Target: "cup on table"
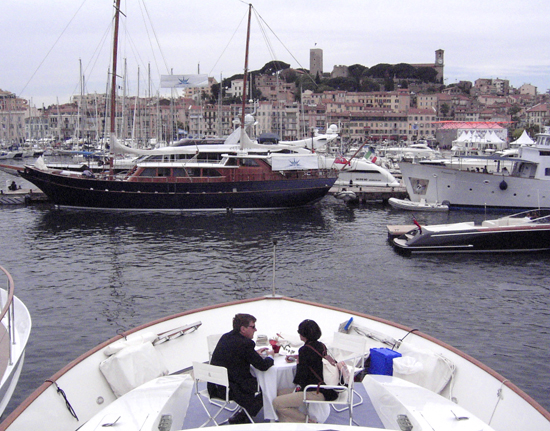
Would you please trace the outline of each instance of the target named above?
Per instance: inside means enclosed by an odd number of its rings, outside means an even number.
[[[273,350],[275,354],[278,354],[280,349],[280,346],[278,345],[276,340],[269,340],[270,345],[271,345]]]

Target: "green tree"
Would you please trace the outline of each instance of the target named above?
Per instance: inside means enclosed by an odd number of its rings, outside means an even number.
[[[368,73],[368,68],[364,66],[357,64],[355,64],[348,67],[348,77],[356,81],[357,85],[357,88],[360,88],[362,80]]]
[[[381,79],[386,78],[387,75],[391,73],[392,66],[389,64],[382,63],[376,65],[372,67],[368,70],[368,76],[374,78],[379,78]]]
[[[394,91],[395,87],[395,85],[393,79],[394,78],[388,77],[384,79],[384,87],[385,91]]]
[[[357,91],[359,87],[356,81],[351,78],[347,78],[340,77],[336,78],[330,79],[325,84],[336,90],[340,90],[344,91],[355,92]]]
[[[421,67],[417,68],[417,76],[421,81],[426,83],[430,82],[435,83],[436,81],[437,76],[437,72],[434,68],[430,67]]]
[[[515,123],[519,122],[519,117],[518,115],[520,111],[521,113],[521,107],[517,105],[512,105],[508,111],[508,113],[511,117],[511,121]],[[523,131],[523,129],[520,130]]]
[[[279,71],[285,70],[290,68],[290,64],[275,60],[267,63],[258,71],[256,71],[260,74],[267,74],[272,75]]]
[[[512,140],[517,140],[523,133],[524,129],[523,128],[519,128],[514,130],[513,130],[511,134],[512,138]]]
[[[539,125],[534,124],[530,124],[526,126],[525,129],[530,137],[532,137],[539,133],[540,133],[540,129]]]
[[[417,69],[409,64],[404,63],[400,63],[395,65],[391,67],[391,72],[395,78],[404,79],[415,79],[417,76]]]
[[[363,79],[362,82],[360,89],[361,92],[377,92],[381,90],[380,85],[380,84],[370,79]]]

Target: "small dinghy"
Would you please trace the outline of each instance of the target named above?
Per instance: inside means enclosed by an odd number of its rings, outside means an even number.
[[[436,202],[432,203],[428,202],[423,199],[420,200],[420,202],[414,202],[409,200],[405,200],[394,198],[389,198],[388,203],[393,207],[398,209],[418,211],[443,212],[449,211],[449,206],[445,204]]]

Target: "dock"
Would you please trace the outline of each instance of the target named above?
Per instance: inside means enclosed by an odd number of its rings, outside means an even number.
[[[20,205],[38,203],[47,202],[48,200],[47,196],[39,189],[18,189],[13,191],[9,190],[0,190],[0,206],[9,205]]]
[[[391,187],[353,186],[333,186],[329,192],[333,196],[337,197],[341,196],[344,192],[348,192],[348,194],[344,200],[349,203],[387,202],[392,197],[400,199],[404,199],[408,197],[408,194],[405,187]],[[354,195],[354,198],[349,197]]]

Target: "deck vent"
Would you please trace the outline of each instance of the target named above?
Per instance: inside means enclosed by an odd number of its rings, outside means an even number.
[[[159,422],[158,429],[160,431],[170,431],[172,427],[172,415],[168,414],[166,414],[161,416],[161,418]]]
[[[409,419],[406,415],[400,414],[402,415],[397,415],[397,423],[401,431],[411,431],[413,428],[413,426]]]

